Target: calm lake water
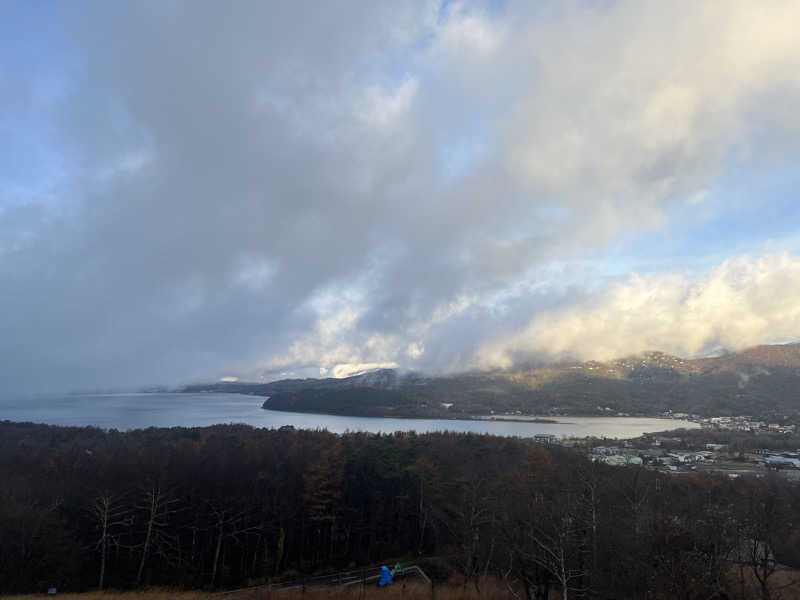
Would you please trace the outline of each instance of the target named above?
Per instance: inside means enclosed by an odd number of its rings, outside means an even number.
[[[530,437],[540,432],[569,437],[593,436],[615,438],[630,438],[649,432],[680,428],[697,428],[697,424],[688,421],[651,418],[593,417],[564,417],[562,424],[458,420],[349,417],[269,411],[260,408],[265,398],[245,395],[208,393],[193,394],[171,393],[141,393],[136,394],[68,395],[0,399],[0,420],[25,421],[58,425],[83,426],[90,425],[108,429],[126,430],[149,427],[202,426],[224,423],[244,423],[257,427],[276,428],[286,425],[307,429],[324,429],[336,433],[348,431],[388,432],[413,430],[419,432],[450,431],[484,433],[505,436]]]

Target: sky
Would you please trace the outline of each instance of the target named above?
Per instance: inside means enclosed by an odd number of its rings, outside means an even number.
[[[686,357],[800,339],[800,36],[800,4],[791,0],[662,2],[649,0],[326,2],[97,1],[0,0],[0,390],[29,392],[123,388],[233,378],[257,380],[304,376],[344,376],[379,366],[439,373],[511,367],[524,361],[608,359],[654,349]]]

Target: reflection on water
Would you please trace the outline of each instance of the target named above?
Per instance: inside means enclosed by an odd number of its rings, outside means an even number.
[[[257,427],[277,428],[286,425],[307,429],[326,429],[337,434],[347,431],[388,432],[413,430],[418,432],[449,431],[484,433],[506,436],[530,437],[538,433],[554,434],[560,437],[585,437],[631,438],[648,432],[679,428],[697,428],[697,424],[688,421],[629,417],[565,417],[560,424],[478,420],[415,419],[350,417],[270,411],[261,408],[264,398],[246,395],[209,393],[193,394],[160,394],[126,394],[39,396],[34,398],[7,398],[0,401],[0,420],[6,420],[80,426],[91,425],[107,429],[125,430],[149,427],[202,426],[224,423],[244,423]]]

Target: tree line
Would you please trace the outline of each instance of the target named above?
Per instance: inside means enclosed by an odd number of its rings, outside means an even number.
[[[800,489],[777,477],[730,479],[706,474],[674,476],[633,467],[621,468],[592,463],[581,450],[539,446],[527,440],[457,433],[332,434],[325,431],[256,429],[245,425],[140,430],[125,432],[1,422],[0,439],[0,593],[40,591],[51,586],[75,590],[161,585],[225,587],[375,563],[387,559],[436,556],[456,572],[464,585],[479,589],[488,576],[502,580],[513,597],[543,600],[555,594],[562,598],[726,598],[754,582],[762,600],[779,598],[775,574],[783,565],[799,566]]]

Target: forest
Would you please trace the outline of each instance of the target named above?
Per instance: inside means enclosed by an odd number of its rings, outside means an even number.
[[[456,433],[332,434],[325,431],[256,429],[245,425],[120,431],[0,422],[0,594],[41,592],[52,586],[65,591],[172,586],[189,589],[223,589],[396,561],[423,563],[434,580],[450,579],[478,592],[488,579],[501,583],[511,598],[641,598],[718,599],[747,597],[745,586],[763,600],[776,600],[788,590],[785,574],[800,565],[800,488],[777,476],[732,479],[706,474],[676,476],[635,467],[612,467],[590,462],[585,449],[539,446],[528,440]]]

